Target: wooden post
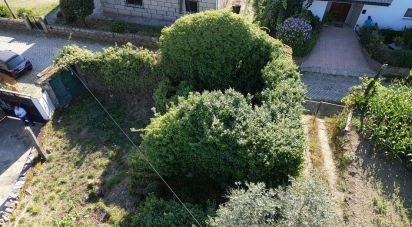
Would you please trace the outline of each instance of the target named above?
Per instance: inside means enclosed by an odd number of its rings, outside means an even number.
[[[344,129],[344,133],[348,133],[350,131],[350,127],[353,114],[353,110],[351,108],[347,116],[346,121],[345,127]]]
[[[25,129],[29,136],[32,140],[34,143],[34,144],[40,155],[42,160],[46,160],[47,159],[45,155],[45,153],[39,142],[34,134],[32,130],[29,126],[26,126]]]
[[[16,19],[16,17],[13,11],[10,7],[7,0],[4,0],[4,2],[9,11],[13,18],[14,19]]]

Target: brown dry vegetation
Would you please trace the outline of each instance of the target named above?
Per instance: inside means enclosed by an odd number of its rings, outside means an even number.
[[[127,157],[132,148],[119,131],[91,98],[82,96],[62,113],[58,113],[53,121],[49,122],[42,130],[41,140],[46,150],[50,153],[47,161],[33,171],[33,178],[29,183],[27,189],[29,193],[24,193],[20,203],[10,220],[9,226],[51,226],[55,225],[66,226],[111,226],[121,224],[128,215],[134,211],[138,199],[129,193],[129,177],[127,173]],[[133,117],[148,114],[147,110],[134,111],[135,116],[122,117],[129,110],[116,106],[115,102],[108,108],[120,122],[122,126],[131,126],[135,128],[141,128],[147,123],[147,119],[142,121]],[[138,143],[139,136],[132,134],[132,138]]]
[[[343,116],[332,118],[328,118],[327,121],[331,145],[337,165],[340,178],[339,185],[339,189],[344,193],[345,197],[343,206],[344,212],[343,217],[345,222],[345,226],[410,226],[410,219],[406,207],[410,207],[411,201],[412,173],[398,163],[388,160],[384,157],[380,156],[367,142],[361,138],[356,130],[352,128],[348,134],[344,135],[342,132],[344,119]]]

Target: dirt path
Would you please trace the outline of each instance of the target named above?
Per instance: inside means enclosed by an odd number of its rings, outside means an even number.
[[[334,161],[332,149],[331,149],[328,137],[328,131],[324,120],[317,118],[316,121],[318,128],[318,137],[322,153],[323,161],[323,169],[324,175],[329,184],[331,191],[332,195],[332,199],[334,203],[338,218],[342,222],[343,220],[343,212],[342,205],[344,198],[344,194],[339,191],[337,187],[338,177],[336,169],[335,161]]]
[[[305,167],[303,171],[303,175],[306,177],[309,176],[310,172],[311,171],[313,167],[312,166],[310,155],[309,147],[306,147],[305,152]],[[309,130],[311,117],[308,115],[304,115],[302,118],[302,122],[304,130],[306,137],[307,145],[310,138],[309,137]]]
[[[410,226],[410,219],[407,215],[405,207],[410,209],[412,204],[412,172],[404,167],[403,164],[396,160],[389,160],[382,155],[381,152],[374,150],[366,140],[365,142],[353,128],[346,136],[343,146],[344,151],[348,157],[352,160],[347,167],[342,180],[345,182],[345,202],[344,206],[345,212],[345,222],[346,226]]]
[[[377,152],[365,141],[360,138],[357,132],[353,128],[347,135],[340,135],[339,142],[332,135],[333,127],[333,123],[327,120],[305,116],[303,120],[308,143],[311,149],[305,153],[306,168],[303,174],[307,174],[313,169],[320,171],[329,185],[332,197],[339,222],[339,226],[383,226],[387,227],[391,226],[411,226],[407,211],[408,207],[412,213],[412,171],[407,170],[401,163],[394,160],[390,161],[381,154],[384,152]]]

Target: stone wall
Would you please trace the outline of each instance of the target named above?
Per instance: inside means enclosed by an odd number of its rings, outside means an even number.
[[[16,29],[27,30],[26,26],[25,25],[24,20],[20,19],[0,18],[0,28],[7,28]]]
[[[44,25],[47,29],[47,34],[69,37],[87,39],[102,41],[107,42],[116,42],[119,44],[130,42],[137,46],[142,46],[151,49],[157,49],[158,45],[159,37],[144,36],[135,34],[127,33],[125,34],[102,31],[98,30],[86,29],[72,27],[66,26],[48,25]],[[29,30],[22,19],[18,19],[0,18],[0,28],[10,29],[25,30],[28,32],[39,32],[42,30],[33,29]]]
[[[109,32],[97,30],[85,29],[77,28],[66,26],[62,26],[48,25],[48,33],[51,34],[69,37],[77,38],[81,38],[101,41],[110,42],[116,42],[120,44],[126,43],[128,42],[132,43],[137,46],[142,46],[151,49],[157,49],[158,45],[158,37],[144,36],[129,33],[125,34]]]
[[[101,0],[104,12],[112,13],[121,15],[143,17],[143,18],[160,20],[169,21],[173,21],[185,14],[185,0],[143,0],[143,6],[133,6],[126,4],[126,0]],[[199,4],[199,11],[202,11],[212,9],[217,9],[216,0],[198,0]],[[179,3],[180,1],[183,5],[180,7]],[[222,1],[224,0],[217,0]]]

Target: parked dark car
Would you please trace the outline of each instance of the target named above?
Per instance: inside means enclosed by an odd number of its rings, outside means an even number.
[[[32,70],[32,63],[27,59],[18,54],[13,52],[9,50],[0,50],[0,73],[4,73],[11,76],[15,78],[17,78],[22,75],[26,72]]]

